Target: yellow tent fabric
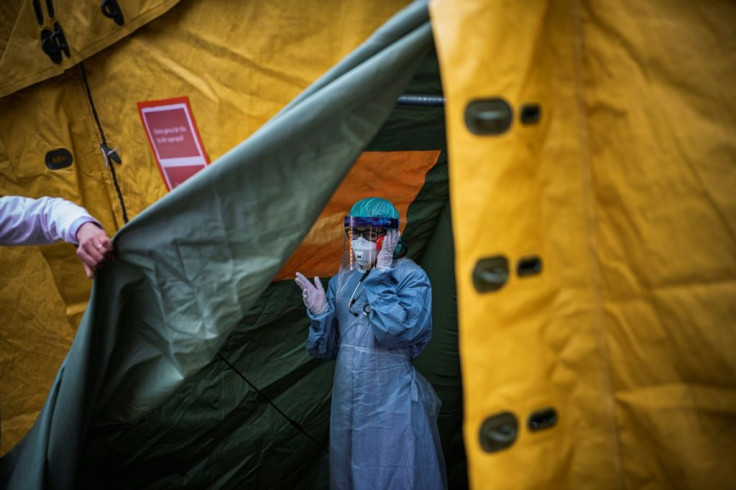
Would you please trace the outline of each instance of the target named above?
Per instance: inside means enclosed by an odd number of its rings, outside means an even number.
[[[35,1],[8,0],[0,5],[0,74],[0,97],[60,74],[71,67],[111,45],[165,12],[180,0],[140,0],[134,3],[108,0],[104,2],[77,2],[73,0],[57,0]],[[47,54],[53,47],[57,51],[55,59]],[[109,6],[103,11],[102,4],[114,4]],[[49,48],[44,50],[43,39]],[[120,14],[117,23],[114,14]]]
[[[31,196],[51,195],[67,198],[86,207],[112,234],[124,224],[123,207],[129,220],[163,196],[166,190],[137,112],[137,102],[188,96],[207,153],[213,161],[255,131],[312,82],[351,51],[408,2],[341,2],[338,8],[329,2],[284,0],[264,2],[232,2],[228,0],[190,0],[173,6],[175,2],[141,2],[141,19],[170,7],[169,11],[122,39],[99,27],[91,28],[90,47],[49,70],[29,67],[27,72],[0,68],[0,85],[5,95],[0,98],[0,193]],[[0,254],[0,311],[9,312],[0,328],[0,341],[14,348],[0,351],[2,432],[0,453],[6,453],[28,431],[45,399],[54,376],[71,343],[88,298],[90,285],[74,255],[72,245],[60,244],[43,247],[4,248]],[[15,33],[4,47],[2,64],[16,56],[16,50],[37,42],[38,26],[27,2],[15,2],[2,9],[0,33],[12,31],[6,24],[17,19],[26,30],[15,48]],[[66,147],[74,156],[73,166],[52,171],[43,164],[47,151]],[[86,7],[62,23],[68,40],[94,22],[82,17]],[[107,165],[100,148],[103,135],[109,147],[116,149],[122,163]],[[71,2],[54,1],[57,18],[72,11]],[[116,43],[86,59],[101,46],[98,36]],[[10,93],[14,89],[59,73],[63,74]],[[99,16],[99,3],[94,3],[90,15]],[[120,2],[126,16],[130,19],[127,2]],[[105,25],[117,26],[105,17]]]
[[[2,416],[2,453],[7,452],[30,428],[48,393],[49,387],[70,345],[85,308],[91,287],[70,244],[60,243],[41,247],[3,247],[0,251],[0,307],[4,320],[0,330],[0,338],[7,347],[0,350],[0,401]],[[0,194],[38,197],[46,195],[63,197],[86,207],[111,234],[122,224],[111,178],[95,142],[100,140],[90,120],[89,107],[79,86],[79,73],[74,71],[0,99]],[[74,152],[74,162],[71,167],[53,171],[44,166],[45,152],[65,147]]]
[[[445,92],[459,305],[459,326],[465,402],[464,430],[472,488],[732,488],[736,476],[732,455],[736,452],[736,202],[736,89],[736,6],[733,2],[539,1],[526,2],[433,0],[431,9]],[[499,135],[473,134],[466,123],[466,107],[474,100],[504,98],[514,111],[511,129]],[[486,419],[506,411],[518,419],[518,434],[510,447],[492,453],[482,450],[482,425]],[[480,293],[472,284],[477,261],[497,255],[508,259],[509,278],[498,291]],[[532,412],[550,407],[557,411],[557,424],[544,430],[531,430],[527,422]],[[520,259],[538,255],[543,268],[539,274],[521,277],[515,269]],[[521,123],[524,104],[540,104],[538,123]]]

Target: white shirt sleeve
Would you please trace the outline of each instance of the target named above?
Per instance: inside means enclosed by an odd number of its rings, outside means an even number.
[[[101,226],[84,208],[63,199],[43,197],[38,199],[34,199],[17,196],[0,197],[0,245],[36,245],[52,243],[62,240],[76,245],[76,233],[81,226],[89,221]]]

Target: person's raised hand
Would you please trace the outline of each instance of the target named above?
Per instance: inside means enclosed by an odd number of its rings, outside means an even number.
[[[87,222],[78,229],[76,235],[78,246],[76,254],[83,264],[85,272],[88,278],[93,278],[96,270],[107,260],[114,258],[112,242],[104,230],[92,222]]]
[[[400,239],[400,234],[398,230],[394,229],[389,229],[384,237],[381,248],[377,256],[376,263],[376,268],[380,270],[382,269],[386,269],[392,266],[393,260],[393,253]]]
[[[318,277],[314,277],[314,284],[311,283],[302,273],[296,272],[295,282],[302,290],[303,299],[305,304],[314,315],[319,315],[323,313],[327,310],[327,301],[324,289]]]

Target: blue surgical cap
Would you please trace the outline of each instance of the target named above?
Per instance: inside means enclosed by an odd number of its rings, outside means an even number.
[[[366,218],[371,217],[376,217],[389,218],[399,220],[399,214],[397,210],[391,202],[385,199],[376,197],[372,197],[370,198],[362,199],[354,204],[350,211],[350,216],[357,217],[362,217]]]

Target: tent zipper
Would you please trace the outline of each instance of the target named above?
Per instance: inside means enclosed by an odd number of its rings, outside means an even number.
[[[118,196],[122,212],[123,222],[126,223],[129,221],[121,189],[120,188],[114,166],[111,161],[117,164],[121,164],[121,160],[116,150],[110,147],[107,142],[94,102],[88,82],[85,70],[82,62],[79,63],[80,70],[85,87],[89,103],[102,140],[100,147],[106,159],[106,165],[110,170],[114,186]]]

